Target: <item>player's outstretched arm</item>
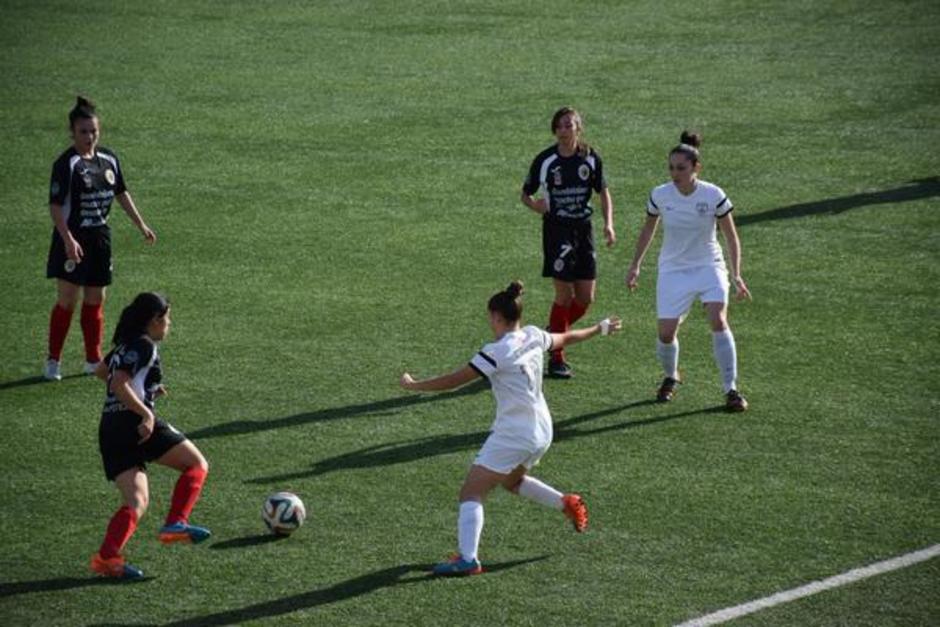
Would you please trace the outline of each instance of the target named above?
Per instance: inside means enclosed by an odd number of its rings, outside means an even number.
[[[407,372],[402,375],[400,379],[400,385],[405,389],[412,391],[444,391],[454,389],[469,383],[479,377],[479,373],[468,365],[451,373],[422,380],[416,380]]]
[[[552,333],[552,350],[559,349],[588,339],[597,335],[608,335],[616,332],[620,330],[622,326],[622,320],[618,317],[615,316],[605,319],[590,327],[581,329],[573,330],[561,334]]]

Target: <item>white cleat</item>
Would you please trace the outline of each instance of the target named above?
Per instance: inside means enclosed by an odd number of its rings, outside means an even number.
[[[58,381],[62,379],[60,366],[60,362],[54,359],[48,359],[46,363],[43,375],[46,380],[53,381]]]
[[[83,373],[87,375],[94,375],[98,367],[101,362],[89,362],[85,361],[83,368]]]

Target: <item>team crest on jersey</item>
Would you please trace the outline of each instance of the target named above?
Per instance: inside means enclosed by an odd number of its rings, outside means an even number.
[[[116,179],[114,171],[109,168],[104,171],[104,176],[109,185],[114,185]]]
[[[578,175],[582,181],[587,181],[590,175],[590,167],[586,164],[582,164],[578,169]]]
[[[696,204],[696,209],[699,214],[703,216],[707,214],[709,210],[709,206],[707,202],[700,202]]]
[[[561,168],[557,166],[553,171],[553,180],[555,186],[560,186],[563,184]]]

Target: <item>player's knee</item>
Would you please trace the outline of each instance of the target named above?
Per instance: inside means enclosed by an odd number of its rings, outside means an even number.
[[[514,494],[518,494],[519,488],[522,482],[522,477],[508,481],[503,484],[504,489]]]
[[[142,518],[146,511],[149,505],[149,496],[146,494],[136,494],[128,501],[127,505],[133,509],[136,513],[138,518]]]

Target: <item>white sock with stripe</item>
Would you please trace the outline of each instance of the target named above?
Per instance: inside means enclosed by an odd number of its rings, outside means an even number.
[[[465,501],[460,503],[458,522],[458,547],[463,559],[468,560],[477,559],[479,544],[484,522],[484,513],[482,503],[475,501]]]
[[[674,338],[671,344],[664,343],[657,337],[657,355],[662,365],[664,376],[677,380],[679,379],[677,369],[679,353],[679,346],[678,339]]]
[[[542,505],[558,510],[563,510],[562,493],[550,486],[531,476],[524,475],[518,487],[517,493],[521,496],[536,502]]]
[[[725,331],[713,333],[713,349],[715,361],[720,371],[725,393],[732,389],[736,389],[737,368],[736,349],[735,340],[729,327],[724,330]]]

